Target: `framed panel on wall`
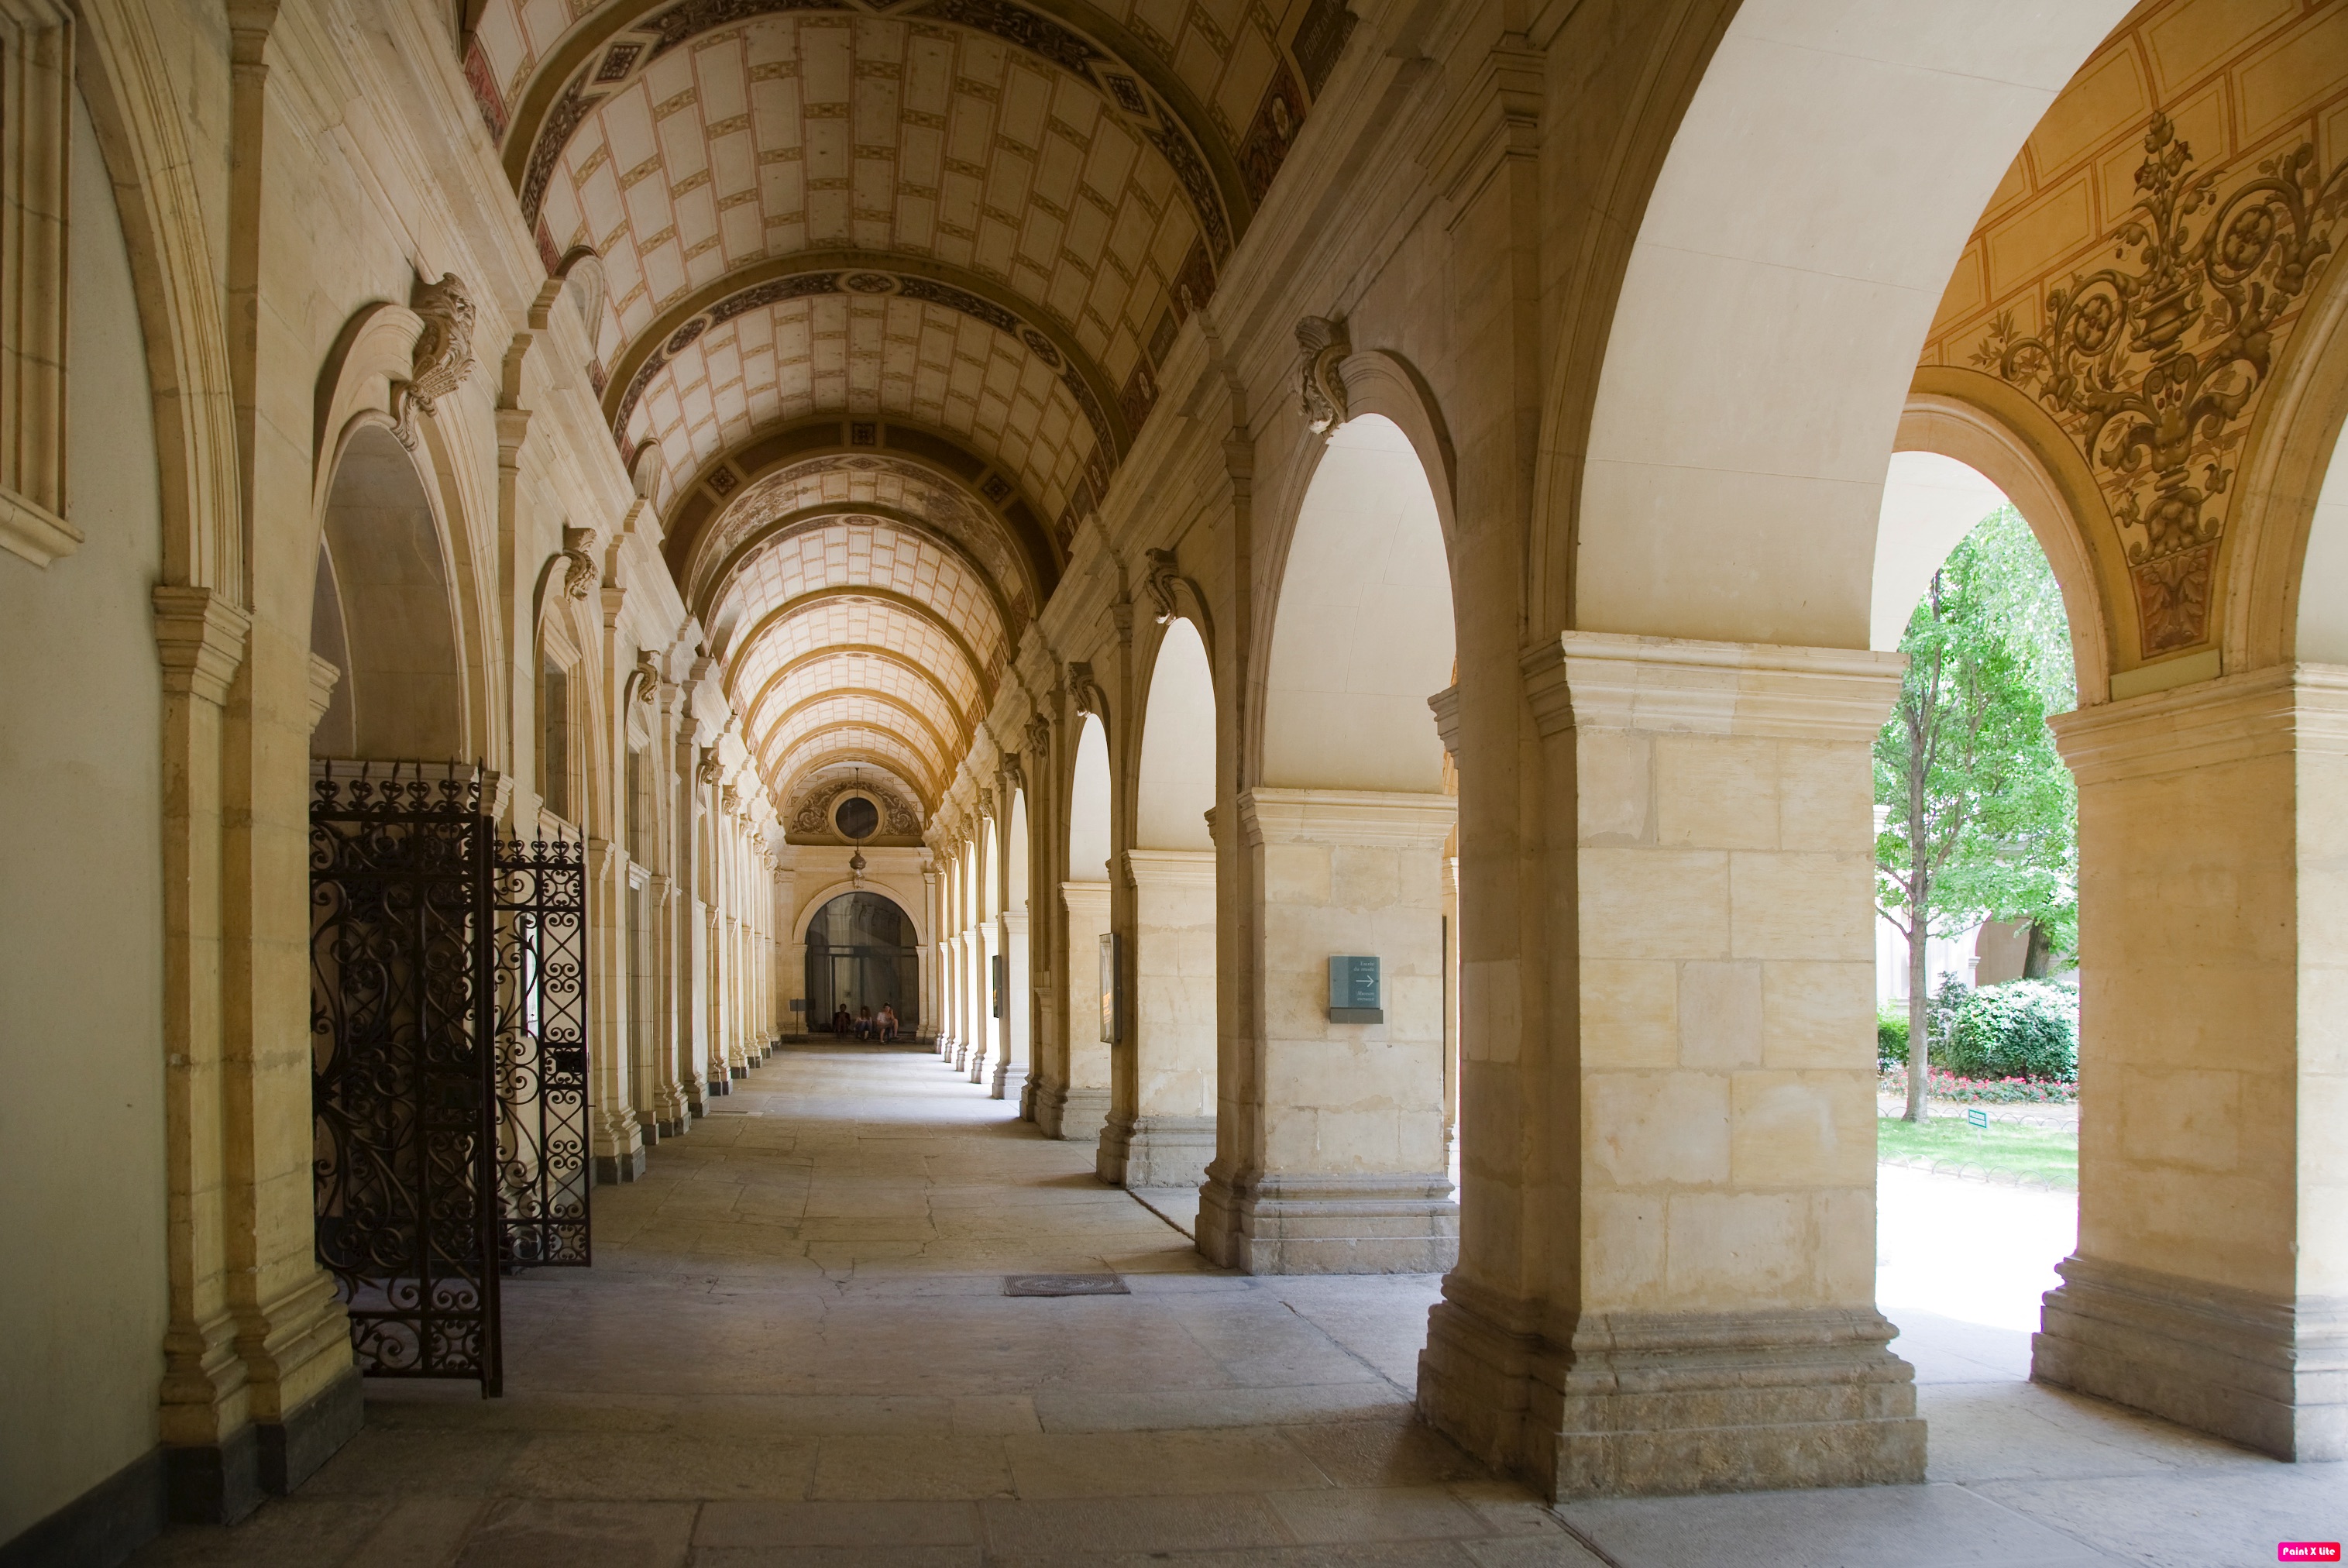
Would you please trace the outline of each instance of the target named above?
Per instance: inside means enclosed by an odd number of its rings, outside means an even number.
[[[1119,943],[1117,933],[1107,932],[1099,936],[1099,970],[1100,1041],[1113,1046],[1121,1042],[1124,1010],[1120,982]]]

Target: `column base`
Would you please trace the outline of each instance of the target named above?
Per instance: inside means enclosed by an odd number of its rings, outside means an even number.
[[[743,1078],[747,1077],[747,1067],[740,1064],[735,1064],[730,1067],[728,1076],[732,1078]]]
[[[1036,1119],[1036,1103],[1041,1088],[1033,1073],[1025,1076],[1019,1090],[1020,1119],[1034,1123]]]
[[[1259,1174],[1229,1181],[1210,1170],[1201,1195],[1198,1236],[1200,1252],[1219,1265],[1257,1274],[1443,1274],[1457,1265],[1460,1215],[1447,1175],[1437,1173],[1384,1175]]]
[[[1035,1088],[1035,1120],[1045,1137],[1076,1141],[1098,1142],[1107,1120],[1109,1106],[1109,1091],[1106,1088],[1074,1088],[1059,1085],[1040,1085]]]
[[[1130,1119],[1111,1115],[1106,1119],[1100,1134],[1096,1171],[1102,1181],[1124,1187],[1197,1187],[1203,1181],[1207,1164],[1216,1153],[1216,1122],[1213,1117],[1181,1117],[1149,1115]]]
[[[647,1161],[644,1149],[640,1145],[614,1155],[598,1155],[594,1157],[596,1184],[610,1185],[632,1182],[644,1176]]]
[[[722,1075],[713,1075],[707,1081],[705,1092],[708,1097],[722,1097],[731,1094],[731,1086],[729,1080]]]
[[[282,1422],[257,1423],[259,1473],[262,1485],[273,1495],[289,1495],[325,1463],[345,1443],[357,1435],[365,1421],[364,1387],[359,1369],[353,1366],[304,1403],[288,1412]]]
[[[228,1525],[239,1522],[257,1509],[265,1497],[260,1476],[260,1446],[257,1428],[248,1423],[216,1444],[166,1447],[164,1456],[168,1514],[171,1522]]]
[[[2288,1460],[2330,1460],[2348,1458],[2348,1297],[2279,1299],[2151,1271],[2073,1255],[2056,1265],[2065,1284],[2044,1296],[2043,1329],[2033,1337],[2033,1379],[2123,1404]]]
[[[1926,1464],[1926,1424],[1916,1417],[1912,1369],[1886,1348],[1896,1329],[1871,1309],[1819,1309],[1756,1315],[1616,1314],[1583,1316],[1567,1349],[1462,1283],[1447,1280],[1419,1361],[1418,1408],[1430,1422],[1488,1464],[1520,1476],[1550,1499],[1921,1483]]]
[[[1027,1074],[1025,1068],[1014,1068],[1006,1062],[996,1065],[991,1076],[989,1098],[1022,1103],[1024,1109]]]

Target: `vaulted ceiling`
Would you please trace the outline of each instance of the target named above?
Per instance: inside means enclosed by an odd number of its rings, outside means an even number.
[[[654,490],[679,586],[702,624],[774,797],[788,802],[850,770],[873,770],[933,810],[1025,628],[1054,588],[1072,536],[1157,404],[1157,372],[1263,199],[1351,31],[1341,0],[475,0],[466,73],[550,272],[592,253],[604,278],[593,369],[615,442],[631,468],[657,454]]]

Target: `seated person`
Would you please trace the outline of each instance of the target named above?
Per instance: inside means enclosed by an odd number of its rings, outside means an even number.
[[[884,1042],[894,1043],[899,1037],[900,1021],[891,1004],[884,1004],[877,1018],[880,1037]]]

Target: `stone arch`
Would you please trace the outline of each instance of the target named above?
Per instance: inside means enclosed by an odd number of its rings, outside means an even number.
[[[1331,431],[1283,542],[1256,716],[1258,781],[1268,787],[1433,791],[1443,789],[1443,748],[1426,707],[1429,698],[1451,685],[1456,654],[1447,529],[1416,444],[1391,418],[1365,412]]]
[[[471,737],[455,569],[428,491],[411,456],[384,420],[357,418],[335,453],[322,507],[312,630],[312,655],[335,665],[339,675],[312,736],[315,754],[394,760],[461,760]]]
[[[1133,843],[1140,848],[1206,851],[1213,847],[1202,815],[1214,804],[1215,691],[1208,649],[1198,627],[1188,617],[1176,616],[1168,623],[1153,649],[1135,754]]]
[[[837,898],[856,892],[872,892],[885,899],[898,909],[912,925],[919,945],[932,939],[920,910],[887,889],[874,886],[870,882],[847,879],[834,882],[819,890],[807,899],[794,917],[790,931],[792,942],[804,944],[813,921],[825,906]]]
[[[1568,531],[1546,518],[1542,580],[1570,574],[1570,610],[1541,626],[1810,646],[1863,647],[1869,606],[1869,560],[1884,470],[1917,356],[1957,255],[2024,139],[2075,69],[2127,9],[2124,0],[2098,0],[1982,27],[1954,13],[1926,16],[1894,0],[1869,0],[1827,14],[1742,8],[1730,20],[1676,126],[1641,215],[1606,333],[1581,464],[1550,462],[1545,507],[1571,516],[1570,562],[1553,560]],[[1552,428],[1544,449],[1570,445],[1570,433]]]
[[[2002,382],[1970,372],[1931,369],[1919,372],[1895,434],[1894,453],[1931,453],[1962,464],[1986,481],[2016,507],[2046,554],[2063,595],[2072,636],[2075,681],[2082,707],[2109,700],[2115,619],[2110,613],[2113,591],[2127,592],[2124,565],[2103,559],[2096,542],[2112,536],[2101,523],[2104,501],[2082,458],[2048,415]],[[1871,603],[1885,603],[1883,542],[1879,532]],[[1871,646],[1896,648],[1900,630],[1893,628],[1887,642],[1871,609]],[[2133,635],[2132,616],[2119,632]],[[2083,525],[2083,517],[2098,519],[2096,526]]]
[[[1112,780],[1107,727],[1099,717],[1087,713],[1079,716],[1077,739],[1072,757],[1067,810],[1067,863],[1069,881],[1107,882],[1107,864],[1112,853]]]
[[[2348,664],[2348,445],[2342,440],[2348,419],[2348,269],[2334,265],[2318,281],[2246,441],[2234,482],[2239,492],[2224,559],[2224,667],[2230,674],[2295,660]]]

